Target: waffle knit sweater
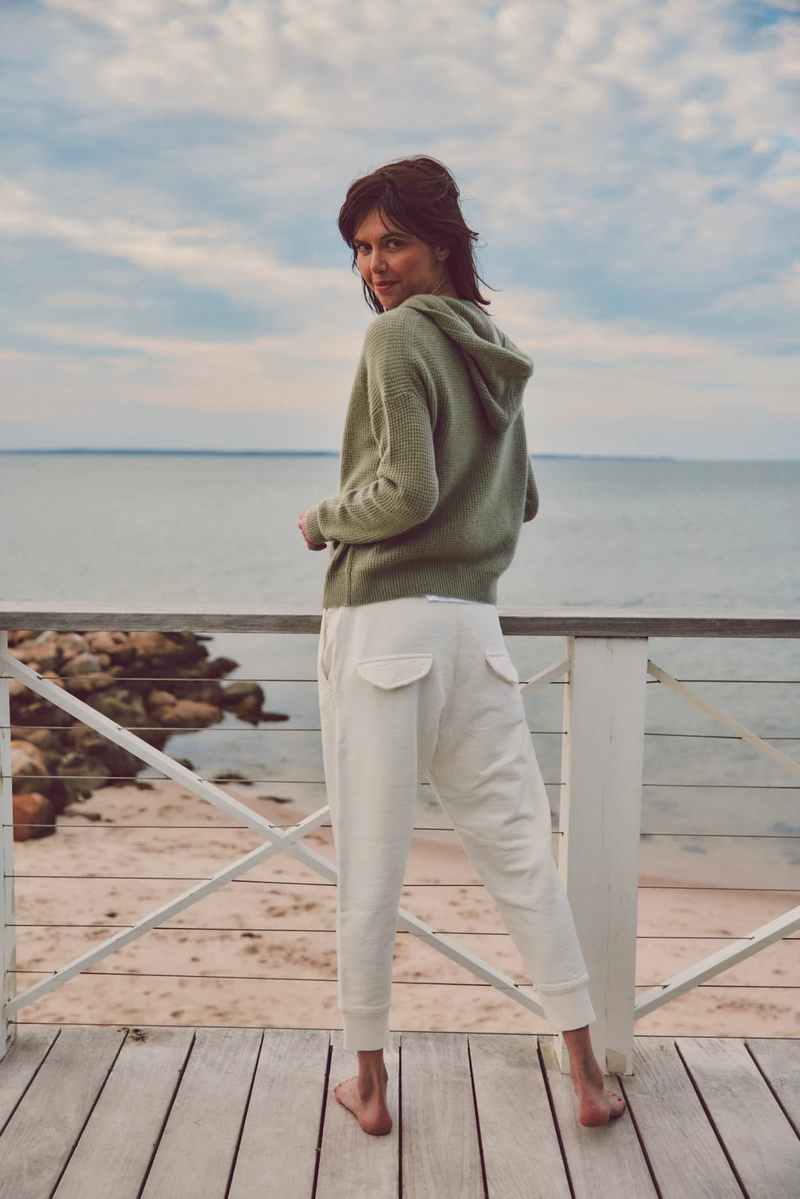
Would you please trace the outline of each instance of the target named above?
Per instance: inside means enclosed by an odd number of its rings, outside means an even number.
[[[307,516],[307,532],[312,543],[332,542],[323,595],[324,607],[356,605],[430,593],[496,604],[497,580],[513,559],[522,523],[533,518],[538,510],[538,493],[527,448],[522,405],[523,393],[533,365],[475,303],[421,294],[380,315],[368,328],[349,403],[341,452],[339,494],[319,503]]]

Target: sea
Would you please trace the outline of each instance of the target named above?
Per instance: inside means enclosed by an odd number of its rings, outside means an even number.
[[[336,454],[124,452],[0,452],[0,599],[140,606],[237,605],[319,607],[327,554],[307,551],[297,525],[299,513],[338,491],[338,458]],[[800,462],[737,462],[533,457],[542,502],[536,520],[523,526],[516,558],[499,583],[499,605],[700,609],[717,612],[770,609],[800,610]],[[655,681],[648,683],[640,869],[652,879],[800,889],[800,780]],[[311,810],[325,801],[315,679],[316,636],[214,635],[206,647],[240,663],[230,677],[263,680],[266,708],[290,717],[251,728],[228,715],[221,725],[172,737],[167,752],[188,757],[203,775],[233,770],[252,780],[253,803],[261,796],[295,800]],[[800,641],[773,639],[655,639],[648,650],[653,661],[795,761],[800,761]],[[558,829],[564,683],[554,683],[526,700],[534,741]],[[525,677],[564,656],[564,639],[507,637],[509,651]],[[428,786],[419,788],[418,821],[436,828],[446,820]]]

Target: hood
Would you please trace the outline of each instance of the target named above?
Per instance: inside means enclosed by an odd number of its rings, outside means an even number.
[[[520,414],[526,382],[533,372],[533,364],[475,303],[468,301],[433,295],[416,295],[403,302],[402,308],[413,308],[432,320],[445,335],[459,347],[469,371],[476,393],[493,428],[498,432],[503,433]]]

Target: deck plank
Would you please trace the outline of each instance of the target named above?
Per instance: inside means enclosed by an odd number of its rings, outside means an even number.
[[[47,1028],[23,1028],[18,1031],[15,1042],[0,1063],[0,1133],[6,1125],[42,1063],[59,1033],[59,1029],[54,1027]]]
[[[797,1199],[800,1185],[800,1141],[761,1075],[742,1041],[729,1038],[678,1038],[676,1043],[712,1120],[740,1178],[749,1199]]]
[[[48,1199],[54,1188],[113,1065],[126,1034],[115,1029],[98,1027],[65,1027],[33,1079],[0,1139],[0,1199]]]
[[[647,1037],[636,1040],[634,1054],[634,1074],[620,1079],[663,1199],[685,1199],[689,1195],[694,1199],[741,1199],[741,1190],[697,1095],[672,1038]]]
[[[139,1035],[127,1037],[108,1080],[84,1130],[55,1193],[56,1199],[137,1199],[192,1045],[193,1030],[161,1028],[141,1031]]]
[[[337,1032],[334,1037],[324,1123],[317,1194],[322,1199],[349,1199],[362,1195],[375,1199],[397,1199],[399,1192],[399,1142],[400,1124],[398,1108],[399,1058],[400,1037],[392,1033],[384,1055],[389,1078],[388,1087],[388,1104],[393,1120],[393,1128],[387,1136],[374,1137],[363,1132],[354,1116],[337,1101],[333,1091],[334,1084],[352,1076],[358,1070],[355,1054],[343,1050],[343,1033]]]
[[[266,1029],[233,1176],[229,1199],[250,1199],[257,1194],[262,1199],[311,1199],[331,1034],[325,1030]]]
[[[747,1038],[746,1043],[773,1090],[777,1095],[796,1131],[800,1134],[800,1039],[777,1039]]]
[[[229,1180],[262,1039],[262,1030],[255,1028],[207,1028],[197,1030],[195,1042],[142,1195],[145,1199],[224,1199]]]
[[[406,1199],[484,1199],[484,1189],[470,1072],[466,1033],[409,1032],[401,1035],[402,1195]]]
[[[559,1128],[576,1199],[607,1199],[611,1194],[616,1199],[656,1199],[657,1195],[629,1113],[625,1113],[611,1124],[597,1128],[587,1128],[579,1124],[577,1101],[570,1077],[559,1070],[555,1053],[554,1036],[543,1036],[539,1039]],[[606,1079],[610,1088],[619,1091],[616,1078]]]
[[[536,1037],[507,1034],[470,1034],[469,1043],[488,1192],[492,1199],[570,1199],[570,1191],[538,1054]]]

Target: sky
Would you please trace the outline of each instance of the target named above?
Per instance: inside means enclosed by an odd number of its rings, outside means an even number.
[[[337,449],[365,329],[371,318],[335,221],[350,180],[393,158],[421,152],[444,160],[460,183],[466,221],[480,233],[480,265],[497,323],[535,362],[525,402],[532,453],[668,456],[698,459],[800,459],[800,0],[507,0],[5,0],[0,6],[0,448]]]

